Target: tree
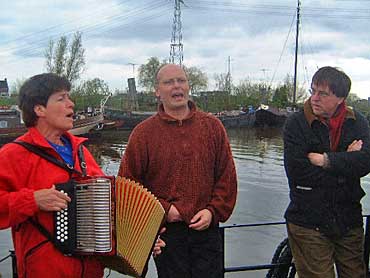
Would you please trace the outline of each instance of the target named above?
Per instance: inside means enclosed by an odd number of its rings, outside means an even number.
[[[81,33],[76,33],[73,40],[71,45],[70,46],[69,55],[66,61],[66,77],[71,81],[78,80],[80,76],[84,69],[85,61],[84,54],[85,50],[82,46],[82,40]]]
[[[275,91],[272,100],[272,105],[281,108],[287,108],[285,107],[289,106],[288,95],[288,87],[285,85],[278,87]]]
[[[85,81],[76,88],[73,92],[73,94],[86,95],[84,96],[99,95],[106,95],[110,93],[109,91],[109,87],[105,81],[99,78],[95,78],[90,80]]]
[[[222,73],[218,74],[215,74],[214,77],[216,84],[216,90],[226,92],[228,92],[229,84],[229,78],[228,74]],[[231,80],[230,81],[231,83]]]
[[[45,64],[47,72],[51,72],[60,75],[65,76],[72,84],[79,79],[81,74],[84,70],[85,60],[84,54],[85,50],[82,46],[82,35],[80,32],[76,32],[74,36],[71,44],[70,45],[66,36],[61,36],[56,45],[54,41],[50,40],[47,48],[44,55],[46,60]]]
[[[234,92],[238,102],[239,103],[243,106],[252,105],[253,107],[257,107],[262,103],[265,101],[263,100],[269,97],[267,96],[266,95],[266,90],[261,89],[266,87],[265,84],[256,83],[252,83],[249,79],[245,79],[240,81],[238,85],[234,88]]]
[[[165,60],[161,63],[157,57],[152,57],[150,58],[149,58],[147,63],[140,66],[139,69],[139,85],[145,88],[147,92],[152,93],[150,92],[154,92],[156,83],[155,76],[158,70],[162,65],[166,64]]]
[[[147,92],[154,92],[156,83],[156,74],[160,67],[168,63],[164,59],[161,63],[157,57],[151,57],[146,64],[141,65],[139,68],[139,85],[145,88]],[[188,68],[184,66],[184,69],[187,75],[189,82],[190,90],[193,94],[201,90],[206,89],[208,85],[208,79],[206,74],[196,67],[190,67]]]
[[[109,87],[105,81],[98,78],[96,78],[89,80],[85,81],[74,89],[73,90],[71,95],[74,101],[76,106],[76,110],[84,110],[87,106],[98,107],[100,104],[100,100],[106,95],[110,94]]]
[[[293,99],[294,86],[293,77],[288,74],[285,79],[284,82],[283,86],[285,86],[287,90],[288,94],[288,99],[292,105]],[[307,92],[301,87],[297,87],[296,94],[296,103],[302,103],[306,97],[307,96]]]
[[[12,85],[10,89],[11,95],[19,95],[19,91],[21,87],[24,83],[27,80],[24,78],[18,79],[18,77]]]
[[[203,90],[207,89],[208,83],[208,78],[206,74],[196,67],[188,67],[190,68],[185,67],[185,69],[189,81],[190,91],[193,94],[195,94],[201,90]]]

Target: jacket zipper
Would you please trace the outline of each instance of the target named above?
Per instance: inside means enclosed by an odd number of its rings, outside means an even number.
[[[28,257],[33,254],[36,250],[40,249],[45,243],[49,242],[49,240],[47,239],[43,241],[38,244],[27,251],[24,257],[24,262],[23,260],[24,266],[24,277],[26,278],[27,276],[26,262]]]

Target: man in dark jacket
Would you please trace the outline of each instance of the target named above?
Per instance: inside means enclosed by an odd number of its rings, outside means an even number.
[[[311,86],[311,96],[304,105],[303,111],[294,114],[287,120],[284,131],[284,162],[290,189],[290,203],[285,214],[289,239],[299,278],[312,277],[334,277],[334,264],[339,277],[357,278],[365,277],[365,266],[363,258],[363,243],[364,239],[361,200],[365,194],[360,184],[360,178],[370,173],[370,147],[369,128],[367,120],[359,113],[346,106],[345,100],[350,92],[351,81],[345,73],[333,67],[322,67],[314,74]]]

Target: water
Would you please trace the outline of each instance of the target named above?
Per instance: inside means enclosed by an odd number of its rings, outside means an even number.
[[[229,137],[238,174],[238,197],[236,207],[232,216],[226,224],[238,224],[283,221],[283,214],[288,203],[288,188],[283,165],[283,147],[280,129],[240,129],[236,130],[228,130]],[[286,236],[285,225],[265,227],[239,228],[226,230],[225,262],[227,267],[235,266],[265,264],[270,263],[275,248]],[[93,138],[88,146],[102,168],[108,174],[113,175],[117,174],[121,156],[127,144],[129,132],[121,132],[114,131],[103,133],[100,138]],[[10,230],[0,231],[0,259],[8,255],[8,250],[12,248]],[[260,278],[266,275],[266,270],[235,273],[226,274],[226,277],[233,278],[249,277],[254,278]],[[10,259],[0,264],[0,273],[5,277],[11,277]],[[369,197],[365,196],[362,201],[365,215],[370,213],[370,202]],[[363,188],[369,193],[370,175],[363,179]],[[156,277],[152,261],[147,277],[152,278]],[[121,277],[123,276],[113,272],[110,277]]]

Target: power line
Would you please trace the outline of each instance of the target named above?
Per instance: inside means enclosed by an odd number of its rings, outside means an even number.
[[[218,12],[227,13],[239,13],[243,14],[245,13],[257,16],[261,14],[275,15],[280,16],[290,16],[292,10],[296,9],[294,6],[280,5],[255,5],[239,3],[233,3],[216,1],[202,1],[200,0],[189,4],[189,8],[196,10],[203,11],[208,11],[213,10]],[[366,19],[370,19],[370,9],[359,8],[357,9],[340,8],[336,6],[337,7],[331,8],[327,8],[323,7],[317,8],[304,7],[304,12],[303,16],[312,17],[320,17],[330,19],[341,18],[339,19],[347,20],[360,19],[358,20]]]
[[[151,1],[146,8],[140,7],[140,9],[134,9],[124,15],[112,17],[108,17],[102,21],[91,25],[85,25],[68,30],[64,32],[55,32],[46,36],[39,36],[33,37],[29,35],[33,39],[29,40],[25,40],[22,44],[18,44],[3,48],[2,48],[1,52],[14,52],[19,56],[39,56],[45,47],[45,42],[56,39],[63,35],[68,36],[78,31],[83,32],[86,41],[93,38],[97,35],[109,30],[120,30],[117,28],[123,28],[129,26],[134,26],[131,31],[139,26],[154,19],[156,19],[166,14],[165,11],[169,9],[168,5],[166,3],[158,4],[158,1]],[[47,31],[39,31],[35,33],[42,33]],[[148,15],[145,17],[139,17],[142,15]],[[146,9],[149,9],[149,15]],[[56,29],[56,26],[52,27]],[[14,42],[19,38],[18,37]]]
[[[141,7],[138,9],[134,9],[128,12],[121,15],[117,15],[105,17],[101,17],[99,21],[93,21],[93,24],[84,24],[62,30],[61,31],[61,26],[67,25],[67,23],[57,25],[22,36],[24,37],[19,37],[13,40],[8,41],[8,44],[12,42],[17,42],[17,45],[19,45],[18,41],[24,41],[23,44],[33,43],[38,41],[42,41],[65,34],[71,34],[77,31],[86,32],[93,32],[97,30],[102,29],[106,27],[116,26],[120,24],[125,21],[130,20],[137,21],[142,14],[148,14],[148,8],[150,13],[166,5],[164,4],[158,5],[158,1],[153,1],[145,7]],[[24,39],[28,37],[32,37],[29,41]],[[51,33],[50,30],[56,30],[56,32]],[[70,23],[79,21],[70,21]],[[41,36],[36,35],[41,33]]]
[[[284,43],[283,48],[281,52],[276,66],[272,77],[270,82],[270,86],[271,86],[275,78],[275,76],[277,72],[279,66],[284,52],[286,48],[287,44],[289,38],[294,25],[294,23],[296,19],[296,15],[295,13],[292,19],[290,27],[286,38]]]
[[[18,45],[11,47],[3,48],[3,51],[17,51],[21,56],[23,53],[26,55],[32,54],[33,51],[40,48],[40,46],[44,41],[65,35],[71,34],[77,31],[81,31],[85,35],[88,33],[100,35],[105,31],[129,25],[129,23],[122,23],[122,21],[127,21],[134,18],[135,22],[143,23],[139,18],[136,22],[135,19],[153,10],[167,5],[166,3],[158,4],[158,1],[151,1],[144,7],[132,10],[122,15],[116,15],[105,17],[100,17],[101,21],[91,24],[84,24],[80,26],[61,31],[61,28],[85,19],[83,18],[73,21],[69,21],[62,24],[52,26],[45,29],[30,33],[2,43],[3,46],[12,42]],[[230,12],[249,13],[254,15],[263,14],[286,16],[292,14],[288,11],[293,7],[278,5],[256,5],[209,1],[204,1],[198,0],[196,4],[192,3],[186,8],[195,9],[199,8],[208,10],[211,9],[219,10],[223,12]],[[358,9],[330,9],[330,14],[327,8],[313,8],[305,7],[302,17],[324,17],[327,19],[334,19],[338,17],[344,20],[349,19],[370,19],[370,10]],[[343,18],[343,14],[335,14],[336,11],[352,14],[351,16]],[[113,6],[107,8],[118,8],[124,3],[119,3]],[[89,18],[98,12],[96,10],[91,13]],[[148,16],[145,20],[150,20],[154,17]],[[224,7],[231,7],[231,10],[225,10]],[[362,15],[355,15],[361,11]]]

